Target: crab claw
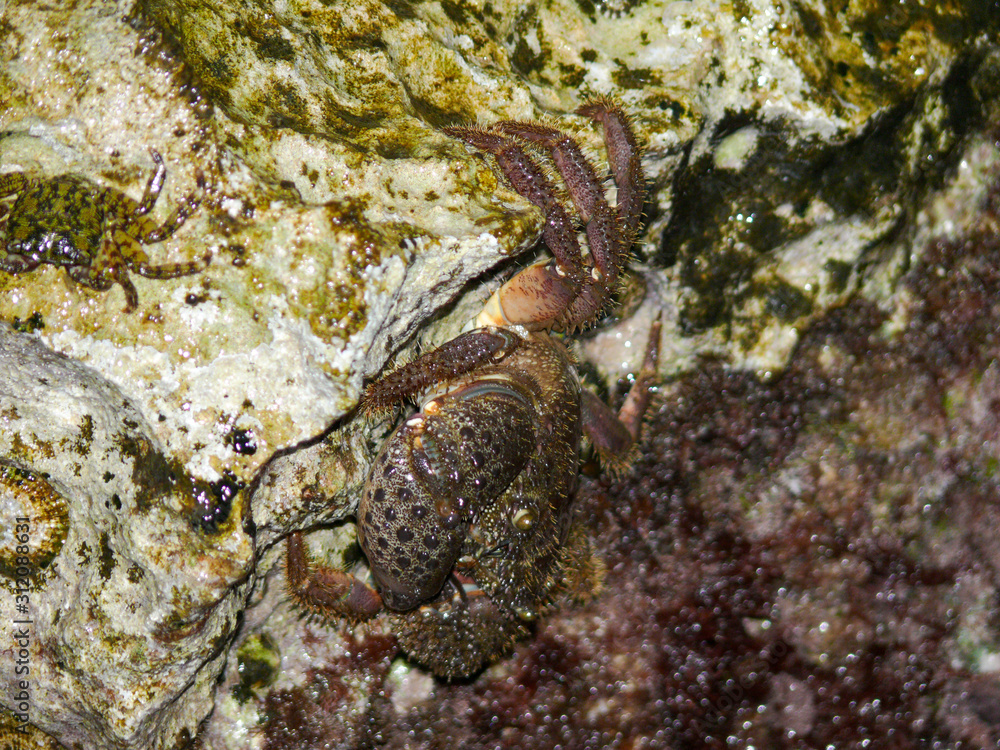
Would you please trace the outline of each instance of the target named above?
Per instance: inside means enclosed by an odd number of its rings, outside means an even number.
[[[564,273],[556,260],[550,260],[537,263],[518,273],[493,294],[476,320],[476,327],[520,325],[530,330],[548,330],[561,324],[567,310],[579,294],[580,287]]]

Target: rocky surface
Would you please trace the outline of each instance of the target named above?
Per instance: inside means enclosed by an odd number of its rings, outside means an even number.
[[[47,6],[9,1],[0,10],[0,166],[44,178],[72,172],[138,199],[153,168],[148,148],[163,154],[169,173],[153,217],[159,222],[206,177],[203,205],[172,238],[145,247],[155,264],[213,256],[205,272],[166,281],[133,276],[141,304],[126,315],[121,288],[92,292],[50,265],[20,276],[0,274],[1,366],[0,508],[36,519],[32,722],[69,747],[184,747],[197,735],[203,747],[515,744],[698,746],[719,742],[839,744],[878,737],[975,743],[998,723],[982,708],[995,690],[992,549],[973,521],[992,506],[995,280],[976,258],[996,251],[998,9],[995,2],[938,5],[621,2],[234,3],[150,1]],[[580,341],[583,370],[603,390],[631,371],[652,316],[664,320],[662,371],[670,379],[636,472],[619,482],[590,481],[580,501],[609,570],[604,592],[589,605],[551,616],[518,654],[467,685],[446,685],[399,661],[385,621],[356,629],[299,621],[284,595],[278,540],[291,530],[340,521],[350,516],[367,463],[390,424],[367,424],[352,413],[362,383],[392,359],[449,339],[538,237],[541,214],[499,181],[490,164],[437,130],[448,123],[538,117],[574,133],[599,160],[599,133],[571,113],[587,95],[615,94],[634,115],[652,188],[630,309]],[[349,522],[308,537],[334,560],[355,563]],[[0,536],[0,571],[13,598],[10,533]],[[4,660],[0,674],[10,688],[14,662]]]
[[[140,410],[120,390],[90,368],[3,324],[0,328],[0,504],[4,522],[0,537],[0,573],[5,577],[3,615],[18,644],[2,673],[4,696],[28,695],[12,707],[68,746],[128,744],[140,748],[163,740],[182,745],[213,704],[215,677],[225,658],[224,648],[239,624],[254,557],[253,543],[242,528],[245,504],[188,475],[163,449]]]

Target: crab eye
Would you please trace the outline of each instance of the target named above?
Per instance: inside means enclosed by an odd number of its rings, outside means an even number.
[[[519,618],[527,622],[534,621],[537,617],[537,612],[533,609],[526,606],[514,606],[515,612]]]
[[[459,512],[454,499],[450,498],[440,498],[435,501],[434,508],[436,513],[440,518],[440,522],[443,528],[450,530],[458,526],[461,519]]]
[[[512,515],[511,520],[512,525],[518,530],[523,532],[531,529],[534,525],[536,521],[536,513],[530,509],[519,509]]]

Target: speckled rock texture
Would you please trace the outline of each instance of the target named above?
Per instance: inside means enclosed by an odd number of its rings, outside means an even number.
[[[48,349],[39,341],[0,323],[0,508],[4,521],[0,536],[0,572],[4,580],[3,616],[27,652],[21,661],[28,671],[16,672],[14,658],[3,666],[3,694],[14,698],[21,680],[27,678],[31,721],[69,746],[151,745],[165,737],[179,744],[191,738],[190,718],[211,711],[215,677],[226,655],[222,649],[238,625],[254,557],[252,540],[242,531],[243,501],[223,497],[206,483],[194,480],[166,455],[139,409],[114,386],[89,367]]]
[[[126,314],[121,287],[94,292],[51,265],[0,279],[0,513],[32,517],[32,723],[50,736],[13,734],[18,723],[0,710],[0,741],[19,747],[151,748],[476,747],[609,747],[988,746],[997,740],[997,556],[988,521],[996,514],[997,250],[1000,9],[995,0],[935,4],[603,1],[507,2],[212,2],[81,2],[71,4],[3,3],[0,17],[0,170],[45,179],[72,173],[139,200],[154,168],[149,148],[163,155],[168,175],[151,217],[159,224],[191,193],[202,205],[171,238],[144,246],[154,264],[212,258],[204,272],[168,280],[133,275],[140,306]],[[386,365],[454,337],[505,275],[532,259],[543,216],[498,178],[491,163],[439,132],[445,124],[535,117],[568,131],[603,165],[599,132],[572,111],[589,96],[612,94],[634,115],[650,185],[646,223],[622,309],[577,342],[584,377],[605,394],[622,392],[654,315],[662,319],[661,390],[635,470],[612,481],[589,465],[578,503],[608,574],[593,601],[548,616],[515,655],[465,684],[446,684],[401,660],[387,618],[360,627],[303,621],[285,596],[280,541],[291,530],[324,526],[306,538],[314,553],[363,573],[350,520],[368,464],[392,424],[361,419],[354,409],[363,383]],[[5,619],[15,620],[16,535],[3,526],[0,543]],[[7,707],[15,661],[3,658],[0,703]]]

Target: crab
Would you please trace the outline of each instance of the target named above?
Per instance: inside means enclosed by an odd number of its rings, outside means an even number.
[[[200,261],[158,265],[152,265],[141,245],[163,242],[181,227],[200,203],[200,198],[190,194],[161,226],[156,225],[147,215],[155,205],[167,174],[160,153],[149,149],[157,169],[147,183],[142,200],[137,202],[118,190],[100,186],[81,176],[66,174],[46,179],[31,178],[20,172],[0,173],[0,201],[14,195],[14,200],[0,216],[0,270],[12,274],[28,273],[41,264],[63,266],[74,281],[98,291],[106,291],[116,282],[123,288],[126,300],[125,312],[130,312],[138,306],[138,294],[129,276],[129,270],[147,278],[166,279],[192,274],[204,269],[211,260],[208,254]],[[197,180],[201,191],[205,188],[204,177],[199,172]]]
[[[618,415],[581,384],[571,355],[553,331],[568,333],[595,322],[616,286],[624,259],[639,230],[645,187],[636,138],[621,106],[604,99],[587,103],[577,111],[601,123],[618,194],[617,206],[608,205],[600,179],[574,140],[553,127],[531,122],[500,122],[488,127],[450,127],[443,131],[492,156],[512,187],[544,211],[543,239],[553,256],[521,271],[494,293],[471,330],[368,385],[361,406],[374,416],[411,399],[420,406],[387,438],[372,464],[356,512],[358,538],[375,587],[342,570],[317,564],[307,554],[301,531],[288,536],[285,572],[291,597],[310,615],[366,620],[387,608],[403,652],[444,679],[467,677],[503,655],[558,598],[594,587],[599,569],[581,525],[575,522],[572,500],[578,483],[581,438],[584,433],[607,462],[623,464],[636,441],[656,364],[659,323],[654,323],[642,370]],[[582,252],[576,223],[552,181],[529,153],[531,142],[547,152],[564,183],[588,240],[589,257]]]

